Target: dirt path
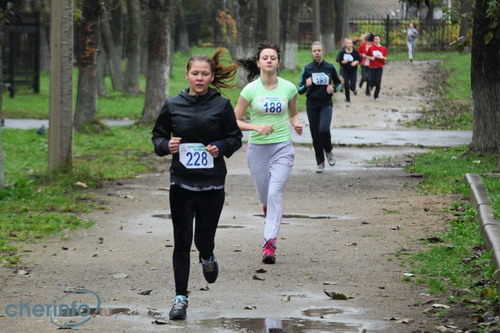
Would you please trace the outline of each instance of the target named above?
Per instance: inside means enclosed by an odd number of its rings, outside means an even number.
[[[58,329],[46,315],[28,317],[26,311],[40,304],[45,311],[49,303],[96,306],[95,294],[72,294],[72,288],[91,290],[98,295],[103,309],[99,315],[78,328],[83,331],[106,332],[175,332],[266,332],[271,328],[279,327],[288,332],[382,332],[406,332],[431,330],[437,323],[422,313],[430,305],[419,305],[429,300],[423,289],[405,280],[407,269],[398,258],[398,254],[414,251],[424,246],[419,239],[443,228],[450,216],[442,211],[449,206],[449,198],[422,195],[413,190],[419,181],[400,169],[409,155],[423,151],[416,148],[377,147],[373,148],[335,147],[338,164],[319,175],[314,173],[314,154],[309,147],[297,147],[296,163],[286,192],[285,215],[280,234],[277,264],[263,266],[260,261],[260,244],[264,221],[245,162],[245,147],[228,160],[227,198],[216,240],[216,251],[221,267],[219,280],[207,288],[194,252],[192,258],[189,317],[184,323],[162,320],[167,316],[173,295],[173,279],[171,259],[173,241],[168,208],[168,158],[163,158],[157,172],[137,176],[95,191],[96,210],[83,217],[97,222],[87,230],[78,230],[29,246],[22,258],[27,275],[16,274],[15,268],[0,268],[0,332],[48,332]],[[408,120],[416,106],[403,97],[419,88],[399,85],[395,82],[409,76],[405,65],[396,64],[385,71],[383,92],[380,103],[365,101],[363,96],[356,96],[349,111],[337,102],[335,126],[355,126],[376,128],[374,124],[398,125],[398,116]],[[332,300],[323,291],[342,293],[349,300]],[[87,317],[64,317],[53,321],[60,325],[70,320],[80,322]],[[367,122],[361,114],[369,105],[373,120]],[[139,295],[150,289],[150,295]],[[255,272],[262,267],[266,272]],[[409,97],[415,102],[416,94]]]

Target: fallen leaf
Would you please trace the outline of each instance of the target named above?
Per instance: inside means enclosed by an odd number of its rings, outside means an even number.
[[[153,291],[151,290],[144,290],[146,291],[142,291],[137,294],[139,295],[151,295],[149,294]]]
[[[357,243],[355,242],[351,242],[353,243],[344,244],[347,246],[357,246]]]
[[[80,182],[79,181],[74,184],[76,187],[84,188],[88,188],[88,185],[86,183]]]
[[[402,274],[406,277],[414,277],[415,275],[416,274],[408,273],[404,273]]]
[[[120,274],[115,274],[114,273],[113,278],[118,279],[124,279],[129,277],[130,276],[124,273],[118,273]]]
[[[267,270],[266,270],[262,268],[258,268],[260,269],[256,269],[255,272],[258,273],[267,273]]]
[[[338,282],[326,281],[322,283],[325,285],[336,285],[337,283]]]
[[[169,322],[167,320],[159,319],[155,319],[152,323],[152,324],[159,325],[165,325]]]
[[[249,305],[245,306],[244,305],[243,310],[253,310],[257,308],[256,306],[247,306]]]
[[[448,309],[451,307],[443,304],[435,303],[431,305],[433,307],[431,308],[438,309]]]
[[[286,302],[290,302],[291,298],[291,296],[289,295],[287,295],[283,297],[282,296],[281,301]]]
[[[254,280],[264,281],[266,279],[258,277],[257,275],[253,275],[252,279],[253,277],[253,281]]]
[[[29,272],[25,270],[19,269],[20,270],[16,270],[15,273],[18,275],[29,275]]]
[[[325,294],[331,298],[335,300],[348,300],[348,297],[341,293],[326,291],[328,290],[324,290]]]
[[[201,286],[200,291],[208,291],[209,289],[208,285],[206,287],[202,287]]]

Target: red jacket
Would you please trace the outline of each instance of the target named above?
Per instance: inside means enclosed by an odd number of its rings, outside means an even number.
[[[379,46],[374,45],[376,44],[372,44],[367,53],[367,55],[373,57],[375,51],[380,51],[384,57],[387,57],[388,53],[385,47],[381,45]],[[385,65],[385,61],[386,60],[375,57],[375,60],[370,60],[369,68],[373,68],[378,67],[382,67]]]
[[[359,53],[362,59],[362,60],[360,63],[361,66],[368,66],[370,62],[370,60],[369,59],[364,57],[364,55],[368,52],[369,48],[366,41],[363,41],[360,45],[358,49],[358,53]]]

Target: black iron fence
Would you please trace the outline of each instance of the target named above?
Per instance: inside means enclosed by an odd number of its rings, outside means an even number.
[[[40,86],[39,35],[39,23],[38,14],[29,14],[19,13],[20,20],[14,24],[6,25],[1,28],[4,33],[4,42],[2,46],[2,62],[3,84],[8,90],[12,98],[15,94],[16,90],[23,86],[28,87],[38,94]]]
[[[414,23],[419,31],[419,36],[417,40],[417,47],[424,49],[434,49],[444,50],[450,48],[450,43],[459,38],[459,24],[453,24],[449,21],[437,19],[428,20],[422,19],[395,19],[388,16],[384,19],[351,18],[350,23],[351,35],[359,36],[364,33],[369,32],[380,35],[382,40],[382,44],[388,48],[401,48],[406,47],[407,43],[406,30],[409,23]]]

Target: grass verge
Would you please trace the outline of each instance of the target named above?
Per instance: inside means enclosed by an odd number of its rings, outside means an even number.
[[[86,184],[91,187],[103,186],[107,181],[134,176],[138,173],[149,171],[147,166],[155,166],[150,140],[150,128],[132,127],[121,127],[119,128],[109,128],[97,135],[76,133],[74,139],[74,152],[73,169],[71,173],[62,175],[50,181],[47,177],[47,133],[41,136],[35,133],[35,130],[22,130],[6,129],[2,130],[2,140],[5,156],[6,187],[0,191],[0,259],[7,264],[16,264],[19,260],[18,254],[19,248],[24,243],[63,231],[79,227],[89,227],[93,222],[81,220],[80,215],[92,208],[99,208],[99,204],[93,201],[92,197],[80,187],[74,185],[78,182]]]
[[[415,282],[427,286],[429,291],[433,295],[446,298],[450,305],[458,305],[443,312],[431,314],[437,316],[443,316],[467,326],[481,332],[496,325],[475,326],[484,320],[484,314],[489,311],[497,314],[500,304],[493,277],[495,271],[491,254],[485,250],[480,231],[477,212],[469,201],[470,191],[464,180],[465,173],[496,173],[500,172],[495,162],[499,159],[497,154],[486,155],[475,152],[469,152],[465,146],[450,148],[438,149],[416,156],[413,165],[407,167],[408,171],[423,175],[425,180],[420,185],[422,190],[429,193],[446,194],[457,194],[459,199],[451,204],[450,211],[454,216],[447,230],[443,233],[436,236],[441,242],[434,244],[429,244],[428,250],[412,254],[407,262],[414,268],[410,271],[416,275]],[[486,181],[490,194],[497,198],[500,191],[500,178],[491,178]],[[464,307],[467,311],[464,317]]]

